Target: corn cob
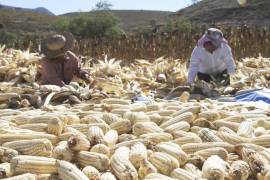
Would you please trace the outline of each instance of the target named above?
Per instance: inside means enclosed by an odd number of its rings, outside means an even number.
[[[266,168],[268,164],[267,160],[265,158],[255,151],[247,148],[238,146],[239,147],[235,147],[235,150],[241,157],[249,166],[253,175],[256,177],[257,174],[260,173],[265,173]]]
[[[128,100],[113,98],[107,98],[103,100],[102,99],[102,103],[109,104],[115,104],[126,105],[130,105],[131,102]]]
[[[162,174],[158,173],[150,173],[152,174],[148,174],[145,178],[144,180],[177,180],[177,179],[169,177],[170,176],[166,176]]]
[[[121,143],[126,141],[135,140],[137,137],[131,134],[123,134],[119,136],[118,139],[118,143]]]
[[[104,119],[105,123],[107,123],[109,125],[116,122],[120,121],[120,119],[117,115],[110,113],[103,113],[102,118],[103,121]]]
[[[156,113],[149,115],[148,116],[150,119],[150,121],[156,123],[158,125],[160,125],[162,123],[163,119],[159,114],[154,114]]]
[[[119,116],[122,117],[125,113],[131,111],[129,109],[117,108],[115,109],[114,109],[110,111],[111,113]]]
[[[155,104],[150,104],[146,106],[147,110],[147,112],[155,111],[159,111],[162,107],[159,103],[153,103]]]
[[[256,127],[263,127],[268,130],[270,129],[270,122],[264,118],[265,119],[261,119],[257,120]]]
[[[161,110],[156,112],[161,116],[173,116],[171,115],[177,112],[174,110]]]
[[[6,142],[22,140],[39,139],[46,139],[50,140],[52,144],[54,144],[58,143],[58,139],[57,136],[49,134],[41,133],[31,133],[33,134],[25,133],[21,133],[19,134],[0,134],[0,144],[2,144]]]
[[[61,160],[57,160],[57,171],[61,179],[70,180],[79,180],[77,179],[84,180],[89,180],[87,176],[74,165],[66,161]]]
[[[91,145],[99,144],[104,143],[104,134],[101,128],[100,128],[96,126],[93,126],[89,128],[88,137],[89,140]]]
[[[19,154],[18,151],[17,151],[13,149],[8,148],[0,146],[0,161],[3,162],[10,162],[11,159]]]
[[[0,165],[0,179],[1,179],[13,176],[12,172],[11,171],[11,167],[10,163],[3,163],[1,164]]]
[[[187,163],[190,163],[194,165],[200,169],[201,169],[205,161],[206,160],[202,157],[198,155],[194,154],[189,154],[188,157]]]
[[[175,169],[171,172],[170,177],[180,180],[195,180],[200,179],[193,174],[181,168],[177,168]]]
[[[57,115],[41,115],[39,116],[38,116],[31,118],[28,120],[27,124],[38,123],[44,123],[49,124],[50,121],[53,121],[58,122],[60,119],[60,122],[63,118],[61,120],[59,114],[57,118]],[[66,122],[62,122],[65,124],[66,124]]]
[[[80,122],[80,118],[76,115],[72,114],[68,114],[64,116],[63,119],[64,119],[63,122],[66,122],[67,125],[75,124],[79,124]]]
[[[218,129],[222,127],[226,127],[230,129],[231,129],[236,132],[238,129],[240,124],[235,122],[229,122],[221,120],[217,120],[213,122],[215,127],[217,128],[215,129]]]
[[[132,180],[137,180],[138,178],[138,174],[135,168],[129,160],[129,155],[130,151],[129,148],[125,147],[119,147],[112,156],[111,159],[111,167],[114,173],[118,179],[123,180],[129,179]]]
[[[191,173],[197,177],[200,178],[202,178],[202,173],[200,169],[194,165],[190,163],[188,163],[184,165],[183,169]]]
[[[231,129],[227,127],[221,127],[217,130],[220,132],[223,132],[228,133],[233,135],[237,135],[237,133]]]
[[[225,149],[230,153],[234,151],[234,146],[228,143],[224,142],[208,142],[204,143],[188,143],[181,146],[182,150],[188,154],[191,154],[196,152],[197,151],[206,149],[211,148],[217,147],[221,147]]]
[[[170,174],[174,169],[179,167],[179,163],[177,159],[170,155],[162,152],[154,152],[149,158],[150,162],[158,169],[158,171],[165,175],[170,175]]]
[[[190,132],[188,132],[180,130],[178,131],[176,131],[172,133],[172,134],[175,140],[176,139],[182,137],[197,136],[198,138],[197,134]]]
[[[79,135],[75,135],[71,136],[68,140],[67,145],[70,150],[75,151],[87,151],[89,150],[91,145],[87,138]]]
[[[200,112],[201,108],[200,106],[187,106],[189,107],[185,107],[181,109],[182,110],[175,112],[176,113],[172,114],[172,117],[175,117],[180,115],[186,112],[190,112],[194,114],[198,114]]]
[[[147,115],[143,112],[126,112],[123,116],[124,119],[130,120],[131,124],[133,125],[138,122],[150,122],[150,119],[148,115]]]
[[[247,148],[251,150],[258,151],[264,151],[266,148],[262,146],[249,143],[244,143],[236,145],[235,146],[236,149],[239,148],[237,149],[242,148]]]
[[[179,145],[180,146],[181,146],[188,143],[202,143],[202,139],[201,141],[200,137],[194,135],[193,137],[193,135],[191,136],[181,137],[173,140],[173,142]]]
[[[157,173],[157,170],[155,166],[150,163],[147,159],[143,159],[140,163],[140,166],[138,172],[139,178],[143,179],[145,177],[149,174],[153,173]]]
[[[142,135],[139,137],[142,138],[147,146],[152,146],[157,144],[161,142],[165,142],[170,141],[174,138],[173,137],[171,134],[167,133],[150,133]]]
[[[239,136],[236,134],[230,134],[226,132],[218,132],[217,134],[219,138],[221,138],[223,141],[233,145],[235,145],[243,143],[248,143],[249,141],[249,139],[244,137]]]
[[[133,139],[135,140],[126,141],[119,143],[112,147],[111,148],[111,153],[114,153],[115,150],[119,148],[124,146],[129,147],[130,147],[137,143],[144,143],[146,142],[142,139]]]
[[[207,120],[203,118],[199,118],[197,119],[192,122],[192,126],[204,127],[205,128],[215,129],[215,127],[212,121]]]
[[[169,133],[181,130],[185,131],[189,131],[190,127],[190,124],[188,122],[182,121],[183,122],[179,122],[171,125],[165,128],[164,129],[165,132],[171,132]]]
[[[38,132],[47,132],[47,130],[48,124],[44,123],[35,123],[31,124],[24,124],[19,126],[19,128],[26,129]]]
[[[164,110],[171,110],[178,111],[182,109],[184,107],[180,106],[170,105],[171,106],[166,106]]]
[[[250,143],[257,145],[264,146],[262,147],[270,148],[270,142],[269,144],[270,139],[270,135],[268,134],[269,135],[265,135],[253,138],[250,140]]]
[[[52,156],[52,157],[57,159],[61,160],[70,161],[68,162],[72,161],[73,157],[73,152],[69,149],[68,144],[68,142],[66,141],[62,141],[53,149]]]
[[[88,137],[87,136],[78,130],[74,128],[70,127],[65,127],[64,129],[64,133],[69,133],[73,135],[79,135],[84,137]],[[60,138],[62,134],[58,137]]]
[[[50,119],[48,122],[47,132],[50,134],[55,134],[53,135],[59,136],[63,131],[64,127],[64,123],[58,118],[52,118],[54,119]]]
[[[185,112],[187,113],[180,114],[180,115],[170,119],[170,120],[167,121],[161,124],[160,127],[164,129],[165,128],[166,128],[171,125],[173,125],[177,123],[185,121],[189,123],[191,123],[193,119],[194,118],[192,113],[190,112]]]
[[[170,142],[163,142],[158,144],[154,147],[155,151],[162,152],[166,153],[176,158],[179,162],[180,166],[183,166],[187,161],[188,156],[187,155],[184,151],[182,151],[181,147],[177,144]]]
[[[132,130],[134,135],[137,136],[138,136],[149,133],[162,133],[163,131],[163,129],[162,129],[154,123],[152,122],[139,122],[135,124],[134,125]]]
[[[188,101],[190,97],[190,93],[186,91],[184,91],[179,98],[179,101],[184,103],[188,102]]]
[[[103,154],[109,157],[110,155],[110,148],[107,146],[103,144],[98,144],[94,145],[91,149],[91,153],[92,152]]]
[[[197,126],[193,126],[190,128],[190,132],[197,134],[198,134],[201,129],[204,129],[201,127]]]
[[[59,175],[53,174],[37,174],[36,176],[37,180],[59,180],[61,179],[57,176]]]
[[[113,146],[117,143],[118,139],[118,132],[114,130],[109,130],[104,136],[104,142],[108,147],[112,147]]]
[[[131,149],[129,155],[129,160],[130,160],[134,167],[138,169],[140,166],[140,164],[143,160],[147,160],[147,150],[144,144],[142,143],[137,143],[132,146],[131,145]]]
[[[223,159],[225,161],[227,161],[228,157],[228,151],[226,149],[219,147],[214,147],[216,148],[211,148],[202,150],[195,152],[195,155],[198,155],[205,159],[206,159],[213,155],[216,155]]]
[[[249,138],[252,137],[253,131],[253,125],[252,121],[244,121],[240,123],[237,133],[239,136],[245,137]]]
[[[100,172],[94,167],[90,166],[86,166],[86,167],[82,169],[82,171],[86,176],[86,178],[87,176],[89,180],[99,180],[101,176]]]
[[[26,174],[17,175],[19,176],[15,176],[8,178],[3,179],[5,180],[38,180],[36,175],[34,174],[28,173],[24,173]]]
[[[146,112],[147,109],[145,104],[138,104],[134,103],[134,104],[129,105],[130,111],[135,112]]]
[[[229,170],[229,176],[230,180],[244,180],[248,179],[248,178],[250,174],[250,170],[248,164],[244,161],[238,160],[240,161],[236,161],[232,162],[232,163]]]
[[[199,118],[203,118],[210,121],[214,121],[220,119],[220,114],[216,111],[218,110],[207,110],[209,111],[204,111],[200,113],[199,112],[199,116],[198,114]]]
[[[108,169],[109,165],[109,159],[106,155],[98,153],[93,152],[81,151],[75,156],[75,157],[78,162],[79,166],[84,167],[91,165],[92,166],[96,168],[100,171],[104,171]]]
[[[5,147],[17,150],[19,152],[24,155],[42,156],[46,156],[45,157],[51,156],[53,147],[51,143],[48,139],[35,139],[31,140],[24,140],[8,142],[3,144],[2,146]]]
[[[116,177],[110,172],[105,172],[107,173],[103,173],[100,178],[100,180],[116,180]]]
[[[32,156],[20,155],[13,158],[12,159],[10,163],[11,163],[11,167],[12,173],[17,174],[28,173],[26,172],[37,174],[52,174],[57,173],[57,171],[56,160],[52,158],[47,158],[39,156]]]
[[[261,136],[265,134],[266,130],[264,127],[258,127],[254,129],[254,135],[257,137]]]
[[[207,128],[205,128],[201,129],[198,133],[199,137],[205,142],[222,142],[222,141],[217,135],[213,133],[213,131]]]
[[[86,124],[101,123],[106,123],[102,118],[97,116],[92,115],[88,115],[86,116],[81,119],[80,118],[80,123],[82,124]]]
[[[111,129],[116,130],[118,133],[119,134],[129,133],[131,131],[132,127],[131,122],[128,120],[123,120],[113,123],[110,125]]]
[[[228,166],[225,161],[222,160],[222,159],[215,155],[211,156],[204,162],[203,168],[202,166],[202,171],[203,177],[208,179],[211,180],[224,180],[227,170],[227,166]]]
[[[235,153],[230,153],[228,154],[228,158],[227,162],[230,164],[232,164],[233,161],[237,161],[241,159],[239,155]]]
[[[264,149],[266,150],[258,151],[258,153],[266,159],[267,159],[267,160],[270,164],[270,149]]]
[[[86,136],[88,136],[88,132],[90,127],[96,126],[100,128],[101,128],[104,133],[108,132],[110,130],[110,126],[106,124],[102,123],[95,123],[91,124],[76,124],[66,126],[69,127],[73,128],[82,133]]]

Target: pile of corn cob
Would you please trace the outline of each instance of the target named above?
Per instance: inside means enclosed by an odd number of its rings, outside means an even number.
[[[206,100],[199,102],[188,102],[188,93],[184,93],[177,101],[159,101],[148,104],[132,104],[129,100],[109,98],[105,99],[99,104],[86,104],[49,106],[34,110],[25,108],[20,110],[5,109],[0,111],[0,178],[17,179],[60,179],[67,180],[92,179],[109,180],[118,179],[122,180],[143,179],[187,180],[208,179],[218,180],[229,179],[234,180],[241,179],[257,179],[268,180],[270,176],[270,110],[257,108],[253,105],[233,104],[222,103],[212,100]]]

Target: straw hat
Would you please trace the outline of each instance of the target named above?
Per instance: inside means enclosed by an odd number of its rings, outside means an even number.
[[[45,58],[51,59],[55,58],[64,54],[69,50],[73,48],[75,43],[75,40],[71,33],[65,32],[64,32],[60,34],[51,34],[49,35],[42,41],[41,46],[41,53],[42,53],[47,57]]]

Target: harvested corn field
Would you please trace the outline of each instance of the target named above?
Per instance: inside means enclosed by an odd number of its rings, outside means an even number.
[[[186,64],[178,60],[159,58],[154,61],[136,60],[128,66],[115,59],[107,59],[101,60],[94,64],[84,64],[83,66],[97,82],[92,88],[82,81],[77,81],[61,88],[53,85],[39,85],[39,64],[40,56],[26,51],[7,49],[1,45],[0,52],[1,65],[0,70],[1,83],[0,104],[0,178],[14,179],[56,179],[71,180],[92,179],[109,180],[118,179],[122,180],[143,179],[178,179],[182,180],[211,179],[215,180],[230,179],[234,180],[255,179],[269,179],[270,169],[270,112],[269,107],[233,102],[228,103],[220,100],[253,88],[262,88],[270,86],[270,59],[261,57],[255,58],[247,58],[237,61],[237,72],[229,87],[223,88],[216,84],[198,83],[203,90],[208,93],[211,99],[201,96],[194,96],[185,89],[177,87],[185,84],[187,77]],[[171,93],[170,99],[166,96],[171,91],[178,93]]]

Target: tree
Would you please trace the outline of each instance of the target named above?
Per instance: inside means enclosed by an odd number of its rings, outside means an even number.
[[[96,10],[110,10],[110,9],[112,6],[112,4],[107,2],[108,1],[99,1],[96,5]]]

